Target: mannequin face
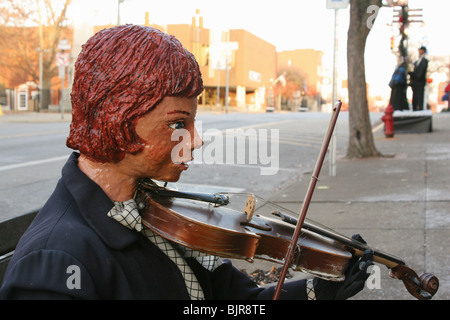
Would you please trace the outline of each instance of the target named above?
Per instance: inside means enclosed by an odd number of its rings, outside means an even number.
[[[145,142],[145,146],[143,150],[136,154],[127,154],[121,162],[122,168],[130,176],[136,178],[149,178],[162,181],[177,181],[183,171],[188,169],[188,162],[193,160],[192,153],[194,149],[201,147],[203,143],[194,125],[197,108],[197,98],[166,97],[151,111],[137,121],[136,128],[136,132]],[[183,133],[182,138],[174,140],[173,136],[180,136],[179,133]]]

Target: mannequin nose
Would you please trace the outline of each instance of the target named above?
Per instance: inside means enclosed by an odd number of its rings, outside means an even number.
[[[192,142],[193,149],[197,149],[203,146],[204,142],[201,138],[196,128],[194,128],[194,133],[193,137]]]

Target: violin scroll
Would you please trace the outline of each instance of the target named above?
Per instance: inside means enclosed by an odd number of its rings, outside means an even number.
[[[436,293],[439,287],[439,281],[437,277],[432,274],[428,273],[425,273],[420,276],[420,281],[424,289],[425,290],[433,295]]]
[[[437,277],[429,273],[425,273],[419,277],[415,271],[411,269],[404,265],[398,265],[390,270],[390,275],[395,278],[402,280],[408,292],[416,298],[420,300],[428,300],[432,298],[437,291],[439,287],[439,281]]]

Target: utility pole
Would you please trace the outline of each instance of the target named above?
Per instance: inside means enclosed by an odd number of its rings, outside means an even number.
[[[229,105],[229,73],[230,69],[229,62],[229,48],[228,50],[229,42],[229,35],[230,31],[229,30],[226,34],[226,45],[225,43],[226,50],[225,59],[226,77],[225,96],[225,112],[228,113]]]
[[[332,107],[336,103],[337,99],[337,69],[336,64],[337,66],[338,42],[338,38],[337,34],[339,13],[339,9],[334,9],[335,13],[334,38],[334,43],[333,64],[332,87]],[[336,135],[337,128],[335,128],[332,135],[330,144],[331,148],[330,152],[329,171],[329,176],[336,176],[336,150],[337,146]]]
[[[327,0],[327,8],[334,10],[335,17],[334,26],[334,50],[333,59],[332,100],[332,105],[333,107],[337,100],[337,66],[338,44],[338,26],[339,10],[347,8],[349,4],[349,0],[339,0],[341,1],[333,0]],[[329,173],[330,176],[336,176],[336,145],[337,147],[336,134],[337,128],[335,128],[332,135],[330,143],[330,150]]]
[[[120,4],[124,2],[126,0],[118,0],[117,7],[117,25],[120,25]]]
[[[401,39],[398,47],[400,56],[402,57],[404,62],[408,65],[408,34],[407,29],[411,23],[423,23],[422,16],[422,9],[413,9],[409,8],[408,4],[408,0],[398,0],[393,3],[394,9],[393,23],[399,23],[399,30],[401,37]],[[393,47],[393,45],[390,46]]]
[[[225,32],[225,57],[226,78],[225,93],[225,112],[228,113],[229,109],[229,88],[230,84],[229,83],[231,64],[232,55],[233,51],[238,49],[238,42],[231,42],[230,39],[230,30],[229,30]]]
[[[38,104],[38,113],[43,107],[42,103],[43,99],[43,55],[44,51],[43,46],[43,34],[42,13],[42,5],[41,0],[38,1],[39,17],[39,92],[38,99],[39,97]]]

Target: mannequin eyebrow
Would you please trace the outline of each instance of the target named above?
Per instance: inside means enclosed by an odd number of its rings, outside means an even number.
[[[186,111],[180,110],[173,110],[175,111],[168,112],[167,115],[169,115],[179,113],[184,114],[190,116],[190,113]]]

